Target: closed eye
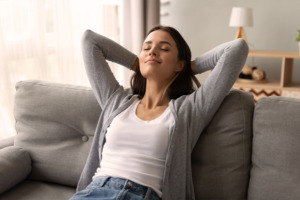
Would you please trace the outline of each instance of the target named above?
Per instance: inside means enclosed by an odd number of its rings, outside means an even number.
[[[147,51],[151,49],[151,46],[149,45],[145,45],[143,48],[143,50]]]

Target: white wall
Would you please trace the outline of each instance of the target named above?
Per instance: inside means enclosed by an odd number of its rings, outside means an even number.
[[[250,7],[253,9],[254,26],[244,28],[250,49],[264,49],[273,50],[298,51],[298,45],[295,39],[297,29],[300,29],[300,0],[170,0],[170,4],[161,6],[162,13],[168,12],[168,16],[162,16],[161,20],[161,24],[175,27],[180,31],[190,46],[194,58],[198,55],[223,42],[234,39],[237,29],[238,28],[228,27],[231,10],[233,6]],[[280,76],[281,62],[281,58],[248,58],[247,64],[254,65],[266,71],[267,78],[279,80]],[[294,60],[293,81],[300,82],[300,59]]]

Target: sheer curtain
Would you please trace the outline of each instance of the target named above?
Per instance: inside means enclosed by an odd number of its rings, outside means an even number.
[[[120,18],[119,14],[120,4],[118,0],[113,1],[103,0],[22,0],[0,0],[0,139],[15,134],[14,129],[13,106],[13,96],[15,92],[15,84],[19,81],[33,79],[54,82],[75,84],[88,86],[89,84],[84,70],[80,46],[80,39],[84,30],[88,28],[105,35],[119,42],[120,34]]]
[[[145,35],[149,28],[159,23],[160,1],[156,0],[48,0],[0,0],[0,139],[15,134],[13,111],[15,85],[18,81],[34,79],[62,83],[66,83],[89,86],[83,65],[80,44],[82,34],[85,29],[91,29],[108,37],[120,43],[138,55]],[[130,71],[111,63],[109,63],[120,84],[129,87]]]
[[[146,34],[153,26],[160,24],[160,0],[122,0],[121,5],[121,22],[120,43],[128,49],[134,53],[138,55],[141,50],[142,44]],[[119,69],[119,78],[124,84],[124,86],[129,87],[130,79],[132,72],[126,69]]]

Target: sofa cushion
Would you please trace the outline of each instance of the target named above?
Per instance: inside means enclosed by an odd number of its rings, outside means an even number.
[[[0,150],[0,183],[0,194],[11,188],[17,184],[25,179],[29,174],[31,170],[31,160],[29,154],[21,148],[19,147],[13,146],[9,146],[11,147],[7,147]]]
[[[254,103],[253,96],[249,93],[233,89],[225,99],[210,123],[201,135],[193,151],[192,158],[192,169],[196,199],[219,199],[242,200],[246,199],[249,179],[251,154],[252,130],[252,119],[254,107]]]
[[[72,186],[76,186],[87,157],[101,110],[95,98],[91,89],[86,87],[51,83],[36,81],[27,81],[23,82],[19,82],[16,86],[15,106],[14,113],[16,121],[16,129],[17,133],[14,144],[23,148],[30,153],[32,161],[32,171],[30,179],[52,182]]]
[[[42,182],[36,181],[30,181],[26,180],[12,189],[2,194],[0,194],[0,199],[3,200],[35,200],[66,200],[70,198],[76,191],[77,190],[73,187],[69,187],[61,185]]]
[[[283,97],[269,97],[259,100],[257,103],[254,114],[253,129],[253,158],[252,156],[253,165],[251,172],[249,191],[249,200],[264,200],[268,199],[277,200],[295,200],[300,198],[300,122],[299,118],[300,114],[300,99],[296,99]]]
[[[13,146],[14,142],[14,138],[16,137],[12,136],[11,137],[3,138],[5,139],[0,139],[0,149],[10,146]]]

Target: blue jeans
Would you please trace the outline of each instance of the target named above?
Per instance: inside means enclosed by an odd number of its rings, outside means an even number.
[[[129,180],[118,178],[107,177],[103,178],[99,178],[93,181],[83,190],[78,192],[73,195],[70,200],[160,200],[160,199],[156,192],[150,188],[136,183]]]

